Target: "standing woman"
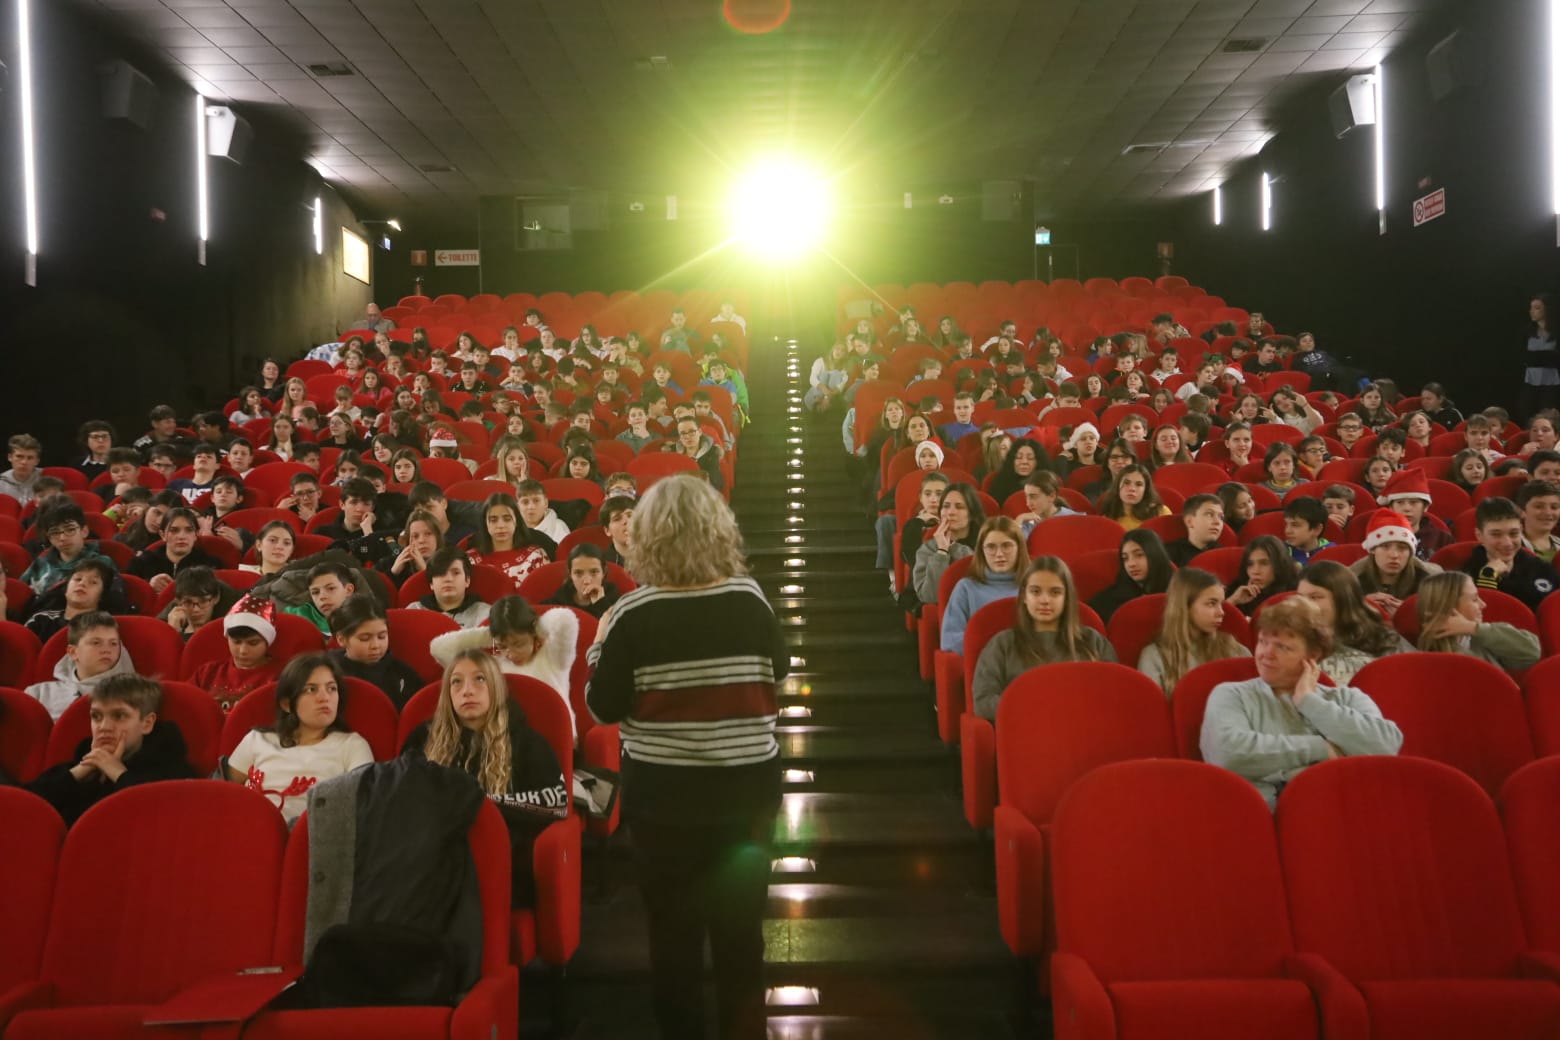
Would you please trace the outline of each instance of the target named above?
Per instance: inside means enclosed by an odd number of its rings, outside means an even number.
[[[703,1037],[703,943],[709,938],[715,981],[718,1036],[764,1038],[763,923],[770,863],[770,843],[780,799],[780,758],[774,734],[777,715],[776,683],[788,673],[789,654],[776,618],[756,582],[747,576],[741,537],[731,510],[707,481],[681,474],[655,483],[634,509],[628,570],[641,582],[605,618],[589,656],[595,670],[586,694],[591,713],[603,723],[622,722],[624,817],[631,827],[637,872],[647,911],[655,1014],[663,1038]]]
[[[1527,364],[1519,407],[1523,418],[1528,418],[1541,409],[1560,406],[1560,346],[1557,342],[1550,315],[1554,304],[1553,297],[1547,293],[1537,293],[1530,298],[1526,348]]]

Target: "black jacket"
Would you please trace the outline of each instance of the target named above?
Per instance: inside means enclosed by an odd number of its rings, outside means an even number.
[[[187,748],[178,726],[170,720],[158,720],[143,739],[140,749],[125,762],[126,770],[117,782],[110,782],[99,774],[79,781],[69,773],[92,748],[90,736],[78,744],[71,759],[47,770],[27,785],[27,789],[50,803],[60,814],[68,826],[73,824],[86,810],[112,794],[138,784],[169,780],[194,779],[198,775],[187,759]]]
[[[338,648],[330,651],[345,675],[372,683],[387,695],[399,711],[424,685],[420,677],[411,667],[389,653],[377,663],[367,664],[353,661],[346,657],[345,651]]]
[[[1513,560],[1511,570],[1500,578],[1496,590],[1516,597],[1536,613],[1544,598],[1560,586],[1560,574],[1548,563],[1527,551],[1519,551]],[[1478,580],[1480,572],[1488,561],[1487,550],[1481,545],[1474,549],[1463,571]]]
[[[126,569],[129,574],[149,581],[156,576],[165,574],[176,576],[180,571],[197,566],[206,566],[215,570],[223,568],[223,563],[215,557],[206,552],[197,545],[191,552],[176,564],[167,557],[165,549],[160,547],[155,550],[143,551],[134,558]]]
[[[621,592],[615,584],[609,580],[603,582],[603,597],[594,603],[587,605],[576,602],[572,582],[566,579],[556,592],[543,602],[548,605],[557,605],[571,607],[578,609],[600,620],[609,608],[615,604],[621,596]]]

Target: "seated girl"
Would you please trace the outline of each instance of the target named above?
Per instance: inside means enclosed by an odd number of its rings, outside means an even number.
[[[1120,564],[1115,582],[1092,599],[1089,604],[1106,623],[1118,608],[1127,601],[1142,595],[1166,592],[1174,567],[1159,536],[1152,531],[1135,530],[1125,533],[1119,547]]]
[[[391,654],[389,629],[386,617],[371,595],[351,595],[329,617],[332,636],[337,648],[329,652],[344,675],[369,682],[387,695],[399,712],[424,683],[411,667]]]
[[[1510,624],[1483,621],[1483,603],[1473,578],[1462,572],[1450,572],[1426,577],[1418,589],[1417,613],[1420,629],[1418,648],[1424,651],[1467,654],[1489,662],[1507,671],[1519,671],[1537,664],[1541,654],[1539,637],[1533,633]]]
[[[1116,475],[1110,489],[1100,499],[1098,510],[1100,515],[1116,521],[1127,531],[1135,530],[1148,520],[1172,512],[1163,503],[1154,487],[1151,473],[1146,466],[1134,462],[1123,467]]]
[[[1063,452],[1053,461],[1053,467],[1059,476],[1064,477],[1076,469],[1091,465],[1104,465],[1104,458],[1100,448],[1100,435],[1098,429],[1092,422],[1082,422],[1075,427],[1063,445]]]
[[[1216,576],[1197,567],[1186,567],[1175,573],[1167,587],[1162,625],[1154,641],[1144,648],[1137,662],[1137,669],[1159,683],[1168,697],[1182,677],[1200,665],[1223,659],[1252,656],[1250,651],[1221,628],[1225,619],[1224,592]]]
[[[1173,424],[1164,424],[1154,429],[1148,465],[1152,471],[1176,463],[1188,463],[1192,461],[1190,454],[1185,449],[1178,428]]]
[[[616,584],[606,578],[605,550],[595,544],[581,543],[571,549],[568,559],[569,576],[545,603],[576,608],[600,620],[606,612],[622,595]]]
[[[431,762],[461,770],[472,776],[501,811],[510,835],[512,851],[512,902],[515,907],[533,906],[536,898],[533,859],[534,841],[551,822],[568,816],[568,782],[548,741],[528,726],[522,707],[511,698],[497,660],[480,650],[466,650],[457,654],[445,672],[432,719],[418,726],[408,737],[402,753],[420,756]]]
[[[1301,573],[1297,594],[1315,604],[1322,623],[1332,630],[1334,638],[1332,652],[1322,660],[1322,671],[1337,684],[1348,683],[1359,670],[1372,661],[1381,657],[1415,649],[1403,637],[1387,625],[1373,609],[1366,604],[1359,581],[1348,568],[1334,561],[1319,561],[1307,565]]]
[[[468,556],[473,563],[483,563],[501,570],[517,590],[527,575],[550,562],[550,552],[539,539],[533,537],[532,530],[523,520],[519,505],[514,496],[504,493],[494,493],[483,503],[483,526],[469,541]]]
[[[1391,509],[1380,509],[1371,514],[1362,544],[1368,555],[1350,566],[1362,589],[1365,601],[1389,621],[1404,601],[1417,592],[1422,581],[1443,571],[1440,566],[1417,559],[1417,538],[1405,517]]]
[[[1301,482],[1298,478],[1299,458],[1294,446],[1283,442],[1275,442],[1268,447],[1264,459],[1266,478],[1260,485],[1270,490],[1281,498]]]
[[[262,578],[279,573],[285,569],[292,559],[295,551],[296,535],[292,526],[285,521],[277,520],[264,524],[258,532],[254,545],[254,551],[258,562],[253,564],[240,564],[239,570],[260,574]]]
[[[1245,522],[1253,518],[1256,513],[1255,499],[1242,483],[1230,481],[1219,485],[1217,492],[1224,509],[1225,522],[1238,532]]]
[[[1252,539],[1244,548],[1237,578],[1225,590],[1227,599],[1249,617],[1267,600],[1276,594],[1294,591],[1298,583],[1298,569],[1286,545],[1277,536],[1263,535]]]
[[[1017,517],[1022,533],[1026,539],[1036,525],[1046,520],[1059,516],[1073,516],[1082,514],[1067,505],[1062,495],[1062,482],[1056,474],[1047,470],[1042,470],[1030,475],[1024,482],[1025,511]]]
[[[967,483],[954,483],[945,488],[939,502],[937,524],[932,538],[925,541],[917,549],[913,571],[913,587],[921,603],[936,603],[940,579],[951,561],[973,553],[976,536],[985,520],[984,510],[978,492]]]
[[[276,721],[272,727],[251,729],[225,760],[226,777],[262,794],[278,806],[289,826],[305,810],[308,790],[315,784],[374,761],[368,742],[349,730],[344,720],[349,691],[336,660],[324,652],[295,656],[283,669],[275,687]]]
[[[1046,664],[1071,661],[1116,661],[1114,649],[1102,634],[1081,622],[1076,591],[1069,568],[1060,558],[1044,556],[1032,560],[1021,575],[1013,625],[990,640],[978,658],[971,688],[976,715],[994,722],[1001,696],[1012,681],[1025,671]]]
[[[576,645],[579,635],[579,620],[570,610],[554,609],[538,615],[529,602],[516,594],[500,598],[492,605],[487,628],[467,629],[438,636],[430,642],[430,655],[442,666],[449,668],[463,652],[475,650],[489,653],[496,659],[502,672],[536,678],[554,689],[569,709],[572,725],[574,718],[570,697],[570,674],[576,659]]]
[[[1016,596],[1016,579],[1028,563],[1025,541],[1016,521],[1003,515],[987,519],[980,529],[967,575],[955,584],[942,619],[940,646],[944,650],[963,653],[965,628],[971,616],[982,607],[997,600]]]
[[[434,554],[446,546],[443,531],[435,514],[423,509],[414,509],[409,515],[401,537],[398,541],[402,548],[395,557],[387,574],[398,588],[414,574],[424,571]]]

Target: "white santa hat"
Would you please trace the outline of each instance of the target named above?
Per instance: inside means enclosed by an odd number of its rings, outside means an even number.
[[[935,441],[929,439],[922,441],[915,446],[914,457],[918,461],[923,452],[929,451],[936,456],[937,465],[941,465],[945,458],[945,454],[941,446]]]
[[[273,645],[276,639],[275,614],[275,604],[271,600],[246,594],[223,619],[224,633],[229,634],[236,628],[248,628],[263,636],[268,646]]]
[[[1380,509],[1371,514],[1362,544],[1364,549],[1368,552],[1381,545],[1398,542],[1407,544],[1412,550],[1417,550],[1417,538],[1403,515],[1391,509]]]
[[[1082,422],[1076,426],[1063,446],[1067,450],[1071,450],[1076,446],[1079,439],[1084,433],[1092,433],[1098,439],[1100,435],[1099,429],[1093,424],[1089,422]]]

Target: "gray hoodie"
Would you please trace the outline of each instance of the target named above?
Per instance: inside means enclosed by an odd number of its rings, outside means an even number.
[[[53,671],[54,680],[29,685],[24,692],[40,701],[54,720],[58,720],[75,700],[90,693],[102,679],[115,675],[134,675],[135,671],[128,649],[121,649],[119,659],[109,670],[89,679],[79,679],[76,674],[75,663],[68,654],[60,658]]]

